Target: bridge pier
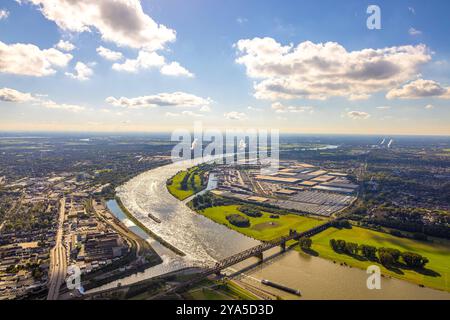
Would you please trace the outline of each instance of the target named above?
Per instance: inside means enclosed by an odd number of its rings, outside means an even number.
[[[262,263],[263,261],[263,252],[260,252],[254,255],[256,256],[254,257],[258,258],[259,262],[258,260],[258,263]]]

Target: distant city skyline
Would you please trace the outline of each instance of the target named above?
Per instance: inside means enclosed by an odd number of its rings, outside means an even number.
[[[344,1],[244,1],[118,0],[114,1],[104,0],[7,0],[0,3],[0,131],[151,132],[169,132],[178,128],[192,129],[195,121],[201,121],[204,129],[251,128],[276,128],[282,133],[322,134],[366,134],[393,135],[397,134],[450,135],[450,44],[448,40],[450,3],[446,1]],[[368,30],[366,9],[373,3],[381,8],[381,30]]]

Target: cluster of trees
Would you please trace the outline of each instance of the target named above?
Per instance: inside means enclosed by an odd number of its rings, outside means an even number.
[[[422,233],[429,236],[439,237],[443,238],[450,239],[450,229],[448,225],[440,224],[426,224],[421,221],[410,221],[409,222],[407,218],[403,218],[400,214],[395,217],[393,215],[389,216],[378,216],[375,218],[371,218],[367,219],[367,222],[374,223],[381,226],[391,228],[398,229],[404,231],[418,233]]]
[[[196,196],[192,201],[193,208],[196,210],[202,210],[211,207],[218,206],[222,206],[232,204],[232,201],[224,198],[215,196],[212,193],[208,192],[204,193],[206,194]]]
[[[419,254],[411,252],[402,252],[397,249],[391,248],[385,248],[383,247],[377,248],[373,246],[363,244],[359,245],[357,243],[349,242],[342,240],[330,239],[330,245],[334,251],[351,255],[361,255],[371,261],[377,261],[386,266],[400,265],[402,263],[411,268],[423,269],[429,261],[426,257],[424,257]]]
[[[247,205],[243,205],[239,207],[238,206],[238,210],[243,213],[247,215],[247,216],[254,217],[261,217],[262,215],[261,211],[256,208]]]
[[[299,239],[299,246],[303,249],[310,249],[312,245],[312,239],[308,237],[303,237]]]
[[[183,190],[188,190],[188,182],[191,176],[195,178],[195,174],[191,174],[191,172],[189,171],[187,171],[182,180],[180,183],[180,188]]]
[[[210,164],[200,164],[199,166],[192,168],[188,170],[180,183],[180,186],[182,190],[188,190],[189,185],[193,190],[195,190],[196,191],[204,186],[206,186],[207,182],[205,176],[205,172],[209,170],[210,170],[211,166]],[[200,185],[198,186],[195,181],[198,176],[200,180]]]
[[[6,233],[11,232],[27,232],[35,230],[46,230],[52,227],[55,222],[55,209],[53,209],[53,212],[48,212],[46,206],[45,202],[40,202],[31,206],[22,206],[15,214],[10,216],[4,225],[3,231]]]
[[[352,227],[351,223],[347,220],[336,220],[334,223],[334,227],[338,228],[339,229],[345,228],[346,229],[351,229]]]
[[[229,214],[231,215],[227,215],[226,218],[230,223],[238,227],[248,227],[250,226],[250,222],[248,218],[245,217],[238,214]]]

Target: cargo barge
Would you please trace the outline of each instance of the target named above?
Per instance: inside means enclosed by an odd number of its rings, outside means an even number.
[[[301,292],[299,290],[287,287],[280,284],[275,283],[265,279],[264,279],[260,281],[262,282],[261,283],[268,286],[284,291],[298,296],[301,296]]]

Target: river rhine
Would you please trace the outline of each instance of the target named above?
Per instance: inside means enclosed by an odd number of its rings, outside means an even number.
[[[128,210],[147,227],[160,237],[186,254],[182,258],[149,237],[126,217],[114,201],[108,202],[108,208],[131,229],[146,239],[163,259],[163,264],[148,269],[144,272],[113,282],[91,291],[115,287],[120,283],[124,285],[186,267],[193,266],[202,266],[234,254],[258,244],[259,242],[238,233],[195,213],[186,206],[185,202],[177,200],[167,191],[166,180],[178,172],[199,163],[199,160],[177,162],[150,170],[135,177],[117,189],[117,193]],[[244,280],[258,286],[262,286],[256,282],[262,279],[267,279],[301,290],[303,299],[450,299],[449,293],[422,287],[395,279],[382,278],[382,290],[368,290],[366,286],[367,274],[363,270],[345,267],[317,257],[306,256],[296,251],[290,251],[244,273]],[[246,261],[235,266],[234,270],[240,270],[250,265],[253,261]],[[161,223],[156,222],[148,216],[148,212],[160,219]],[[269,254],[275,254],[278,249],[273,249]],[[214,186],[210,179],[209,189]],[[295,298],[295,296],[285,296],[285,298]]]

